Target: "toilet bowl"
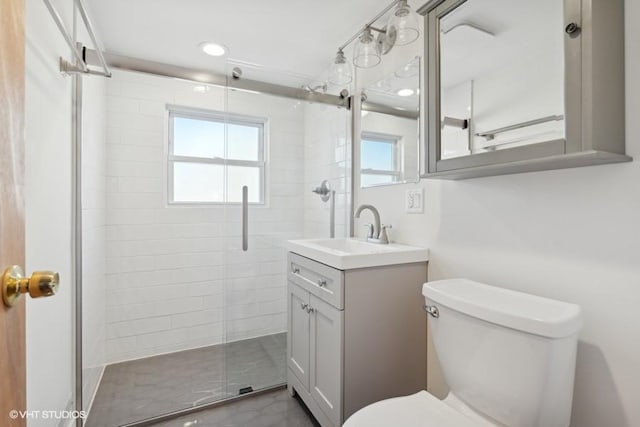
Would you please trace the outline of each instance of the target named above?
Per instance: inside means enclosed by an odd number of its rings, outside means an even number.
[[[429,326],[435,349],[451,393],[443,401],[423,390],[409,396],[393,398],[374,403],[356,412],[345,422],[344,427],[387,427],[391,426],[414,427],[569,427],[570,421],[578,333],[582,325],[580,306],[495,287],[463,279],[453,279],[425,283],[422,290],[430,316]]]
[[[477,417],[467,415],[450,405],[446,401],[442,401],[425,391],[421,391],[412,395],[388,399],[372,404],[355,413],[344,423],[342,427],[401,427],[497,427],[501,425]]]

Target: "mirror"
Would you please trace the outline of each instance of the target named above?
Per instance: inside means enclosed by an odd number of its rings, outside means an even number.
[[[452,0],[442,5],[449,8],[439,19],[440,87],[440,160],[501,150],[565,138],[564,107],[564,49],[563,2],[556,0]]]
[[[423,118],[424,142],[420,164],[422,177],[440,179],[461,179],[629,161],[624,145],[624,22],[623,2],[608,2],[604,9],[587,1],[559,0],[431,0],[418,10],[424,17],[424,93],[420,109]]]
[[[420,57],[415,57],[388,75],[365,88],[363,92],[360,147],[360,178],[361,188],[419,181],[419,123],[420,77]]]

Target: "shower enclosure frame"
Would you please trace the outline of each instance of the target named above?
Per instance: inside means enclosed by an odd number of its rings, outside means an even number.
[[[234,89],[256,92],[314,103],[320,103],[345,109],[351,112],[349,123],[351,130],[347,132],[351,145],[351,171],[353,171],[353,145],[354,137],[353,98],[343,91],[340,96],[321,93],[259,81],[227,76],[205,71],[105,53],[78,44],[77,49],[81,54],[88,71],[73,70],[73,115],[72,119],[73,133],[73,178],[74,210],[73,227],[75,231],[74,240],[74,272],[75,276],[74,309],[75,379],[75,408],[79,411],[83,411],[83,349],[82,326],[83,322],[82,285],[82,264],[83,260],[82,247],[82,169],[81,165],[82,147],[82,101],[83,93],[82,74],[110,77],[110,68],[131,71]],[[267,387],[248,393],[163,414],[127,424],[122,427],[139,427],[146,426],[203,410],[221,406],[245,398],[285,388],[285,383]],[[353,179],[351,175],[349,216],[353,222]],[[103,60],[109,73],[95,72],[87,67],[103,67]],[[76,427],[82,427],[84,420],[79,417],[76,421]],[[65,61],[61,59],[61,71],[65,72]],[[352,223],[347,234],[352,236]]]

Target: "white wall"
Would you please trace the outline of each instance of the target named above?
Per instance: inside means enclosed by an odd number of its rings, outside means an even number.
[[[303,212],[299,207],[303,189],[303,160],[304,112],[294,101],[213,87],[206,93],[194,93],[194,84],[158,77],[118,71],[108,83],[107,120],[107,287],[107,361],[112,362],[284,331],[286,302],[285,254],[284,241],[303,236]],[[267,206],[250,206],[250,251],[241,252],[240,206],[167,206],[166,201],[166,103],[269,118],[268,136]]]
[[[63,410],[71,404],[73,385],[72,237],[71,170],[71,78],[60,75],[58,61],[59,56],[70,57],[69,50],[42,1],[28,0],[26,4],[26,155],[25,159],[26,173],[26,270],[28,274],[35,270],[56,270],[61,278],[59,294],[54,297],[27,301],[27,407],[31,410]],[[72,0],[53,1],[69,29],[73,28]],[[56,426],[58,420],[44,419],[29,419],[28,426]]]
[[[636,404],[640,391],[640,371],[637,364],[640,351],[640,325],[637,314],[640,297],[640,220],[640,160],[632,163],[484,178],[453,182],[441,181],[423,181],[419,184],[365,189],[356,194],[356,203],[371,203],[379,208],[383,221],[393,224],[392,237],[397,241],[428,246],[431,251],[429,279],[465,277],[495,285],[577,303],[583,307],[585,324],[581,336],[578,353],[572,427],[628,427],[640,425],[640,407]],[[626,137],[628,154],[640,159],[640,61],[640,3],[626,0]],[[424,187],[426,208],[424,215],[408,215],[403,212],[405,189]],[[430,369],[430,388],[441,397],[445,391],[437,371]]]

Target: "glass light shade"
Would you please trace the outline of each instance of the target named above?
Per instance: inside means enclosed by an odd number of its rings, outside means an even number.
[[[406,0],[400,0],[389,22],[388,27],[393,27],[396,31],[396,36],[395,45],[406,45],[416,40],[420,34],[418,18],[415,12],[411,9]]]
[[[351,65],[347,62],[344,54],[342,50],[338,50],[334,63],[331,66],[328,79],[330,83],[337,85],[342,85],[350,83],[352,80],[353,73],[352,72]]]
[[[358,42],[355,47],[353,61],[355,66],[361,68],[370,68],[379,64],[381,60],[378,44],[374,39],[371,33],[371,30],[367,28],[362,34]]]
[[[392,87],[392,86],[388,78],[386,78],[376,82],[373,86],[373,88],[377,91],[383,92],[387,92],[391,91]]]
[[[394,72],[394,75],[399,78],[403,78],[404,79],[416,76],[419,74],[419,60],[416,58],[399,69]]]

